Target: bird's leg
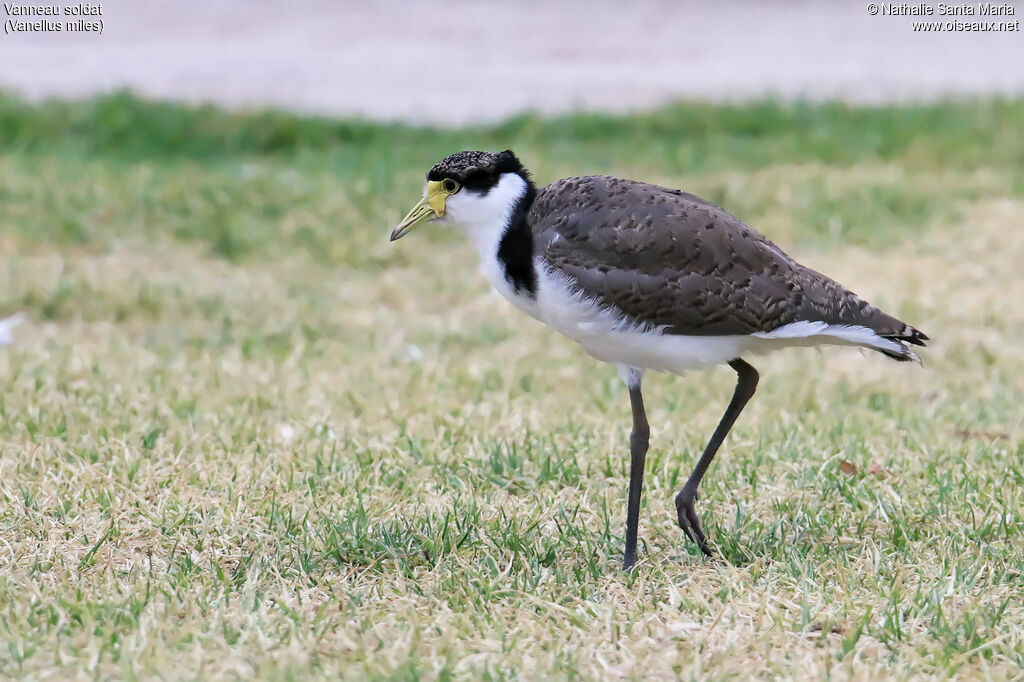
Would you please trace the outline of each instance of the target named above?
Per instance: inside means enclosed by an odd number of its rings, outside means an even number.
[[[633,426],[630,438],[631,465],[628,498],[626,533],[626,544],[623,565],[624,570],[632,569],[637,560],[637,543],[639,512],[646,455],[649,443],[649,429],[641,392],[639,376],[634,386],[630,381],[629,391],[633,420]]]
[[[697,497],[697,489],[707,469],[732,426],[743,409],[756,390],[759,376],[755,368],[741,359],[736,359],[728,363],[738,374],[737,384],[732,398],[719,424],[714,432],[691,475],[675,499],[679,525],[689,538],[695,541],[705,555],[711,556],[712,552],[708,546],[697,515],[694,504]]]

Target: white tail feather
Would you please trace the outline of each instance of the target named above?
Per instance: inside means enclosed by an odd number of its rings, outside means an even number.
[[[883,350],[920,363],[919,357],[900,341],[883,337],[867,327],[859,325],[837,325],[819,321],[799,321],[782,326],[770,332],[756,332],[750,336],[780,342],[784,345],[853,345],[878,350]]]

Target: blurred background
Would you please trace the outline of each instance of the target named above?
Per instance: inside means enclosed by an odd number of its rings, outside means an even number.
[[[29,96],[83,96],[125,87],[149,97],[215,102],[233,107],[272,106],[303,112],[452,124],[495,120],[525,111],[548,113],[577,109],[625,111],[649,108],[676,98],[732,100],[763,96],[842,98],[860,102],[902,101],[948,95],[1015,93],[1024,88],[1024,43],[1019,32],[914,32],[914,20],[950,18],[869,15],[866,1],[810,2],[719,2],[640,0],[636,2],[472,2],[367,2],[224,0],[215,3],[117,0],[102,4],[103,33],[78,35],[45,33],[8,35],[3,38],[0,84]]]
[[[950,18],[872,15],[861,0],[806,2],[392,2],[132,0],[44,5],[86,13],[102,33],[12,32],[36,0],[0,6],[0,423],[0,679],[942,679],[1020,679],[1024,670],[1024,412],[1024,276],[1024,49],[1016,4],[997,17],[959,15],[957,21],[1016,21],[1015,32],[914,32],[913,21]],[[757,359],[762,383],[702,484],[699,512],[718,555],[707,562],[676,528],[672,500],[728,401],[734,379],[728,370],[644,380],[652,436],[641,517],[642,563],[634,575],[620,572],[630,403],[617,374],[489,292],[471,246],[447,231],[425,228],[392,245],[389,232],[421,195],[425,172],[448,153],[513,148],[540,185],[568,175],[613,174],[685,189],[726,207],[793,255],[930,335],[922,369],[849,349],[795,350]]]

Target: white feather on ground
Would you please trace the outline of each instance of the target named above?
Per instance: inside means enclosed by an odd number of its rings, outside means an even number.
[[[13,329],[21,323],[26,315],[22,312],[18,312],[4,319],[0,320],[0,347],[8,345],[13,342]]]

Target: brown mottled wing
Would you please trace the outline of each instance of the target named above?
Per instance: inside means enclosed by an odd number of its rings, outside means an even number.
[[[634,320],[664,327],[666,333],[689,335],[728,335],[770,331],[794,321],[821,321],[831,324],[865,325],[885,337],[904,338],[919,332],[872,306],[827,277],[798,264],[764,236],[715,205],[687,193],[635,181],[600,176],[563,179],[541,190],[528,216],[534,231],[535,248],[550,268],[569,277],[582,294],[617,309]]]

